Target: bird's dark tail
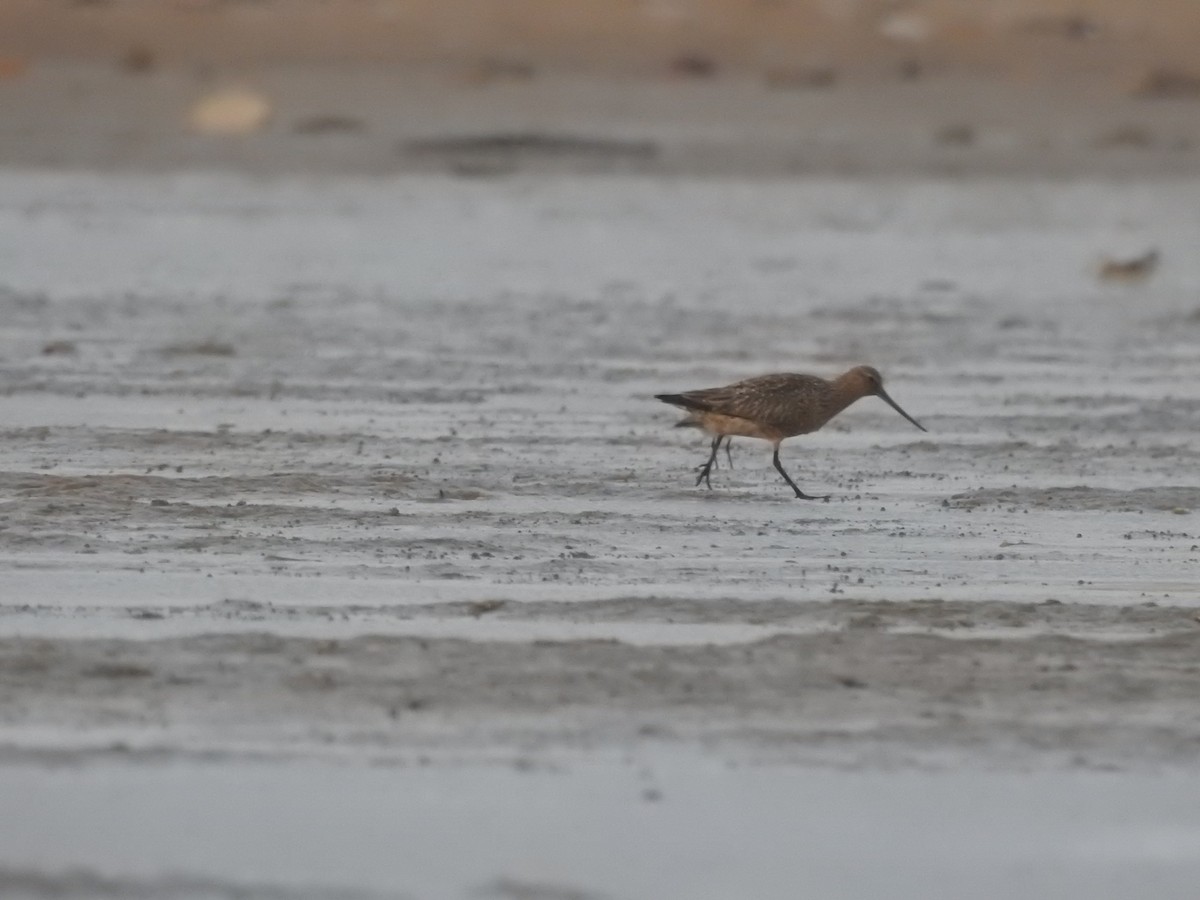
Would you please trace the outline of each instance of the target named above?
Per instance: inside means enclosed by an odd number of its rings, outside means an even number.
[[[699,414],[704,412],[708,407],[685,394],[658,394],[655,398],[664,402],[687,410],[689,414],[683,419],[676,423],[674,427],[693,427],[702,428],[701,418]]]
[[[695,411],[707,411],[710,407],[685,394],[659,394],[654,396],[661,401],[685,409]]]

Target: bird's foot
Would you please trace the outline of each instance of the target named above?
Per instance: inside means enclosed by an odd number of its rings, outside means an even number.
[[[828,502],[832,495],[808,495],[796,488],[795,494],[797,499],[811,500],[816,501],[823,501]]]
[[[698,487],[702,482],[706,484],[709,490],[712,490],[710,479],[712,464],[707,463],[698,467],[698,475],[695,483]]]

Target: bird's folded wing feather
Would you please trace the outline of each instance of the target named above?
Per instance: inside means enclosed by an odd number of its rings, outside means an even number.
[[[811,397],[813,402],[820,402],[829,387],[827,382],[815,376],[787,373],[778,373],[749,379],[722,387],[685,392],[682,396],[688,403],[689,407],[719,414],[749,419],[765,424],[786,418],[799,402]]]

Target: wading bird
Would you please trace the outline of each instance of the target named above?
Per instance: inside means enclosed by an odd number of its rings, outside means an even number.
[[[770,374],[744,380],[723,387],[654,396],[661,401],[684,409],[689,413],[675,427],[696,427],[713,436],[709,458],[699,469],[696,486],[703,482],[711,489],[710,476],[722,441],[726,442],[727,454],[732,435],[759,438],[773,444],[773,465],[800,499],[829,499],[804,494],[783,468],[779,456],[780,443],[787,438],[816,431],[843,410],[861,398],[872,395],[880,397],[921,431],[927,430],[902,409],[885,391],[881,374],[871,366],[858,366],[831,380],[805,374],[784,373]]]

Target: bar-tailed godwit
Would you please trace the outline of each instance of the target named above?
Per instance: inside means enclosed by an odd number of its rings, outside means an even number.
[[[861,398],[872,395],[880,397],[921,431],[927,430],[904,411],[884,390],[882,376],[871,366],[858,366],[831,380],[805,374],[785,373],[770,374],[744,380],[723,387],[655,395],[658,400],[686,409],[689,414],[676,427],[698,427],[713,436],[709,458],[699,469],[696,485],[703,482],[711,488],[710,476],[722,441],[729,442],[732,436],[760,438],[773,444],[773,465],[800,499],[829,499],[804,494],[783,468],[779,456],[780,443],[787,438],[816,431],[843,410]]]

